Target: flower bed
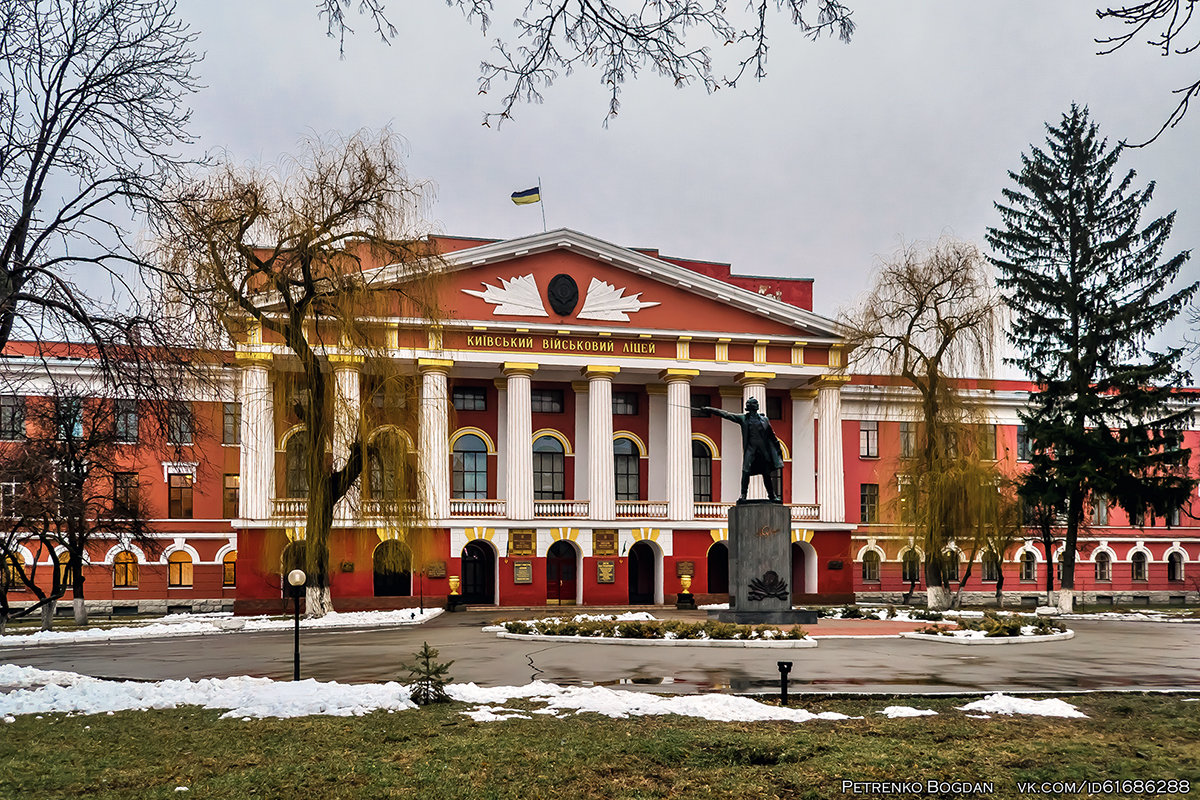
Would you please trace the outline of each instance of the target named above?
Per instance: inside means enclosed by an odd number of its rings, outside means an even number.
[[[539,620],[508,621],[501,625],[508,634],[635,640],[681,640],[760,641],[803,640],[808,637],[800,626],[785,630],[769,625],[741,625],[710,620],[695,622],[679,620],[636,620],[592,617],[588,618],[575,617],[571,619],[554,618]]]
[[[1001,615],[990,611],[977,618],[959,618],[956,627],[937,624],[924,627],[915,632],[900,635],[907,638],[948,641],[959,643],[1001,643],[1007,641],[1051,641],[1073,638],[1074,632],[1067,629],[1063,623],[1044,617],[1025,617],[1017,615]]]

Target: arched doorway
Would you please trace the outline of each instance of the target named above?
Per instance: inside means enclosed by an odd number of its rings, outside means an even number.
[[[729,559],[728,548],[725,542],[719,540],[710,547],[707,556],[707,593],[722,595],[729,593]]]
[[[495,595],[495,556],[490,546],[478,540],[467,543],[461,554],[462,583],[461,588],[462,602],[468,604],[494,604],[496,600]]]
[[[791,573],[792,603],[798,603],[801,595],[812,595],[817,593],[817,560],[815,550],[810,543],[801,541],[792,543],[790,551],[791,557]]]
[[[644,541],[638,541],[630,548],[628,556],[629,604],[653,604],[657,581],[656,570],[656,559],[654,549]]]
[[[565,541],[557,541],[549,548],[546,559],[547,579],[547,605],[572,605],[576,604],[577,582],[576,551],[570,543]]]
[[[374,595],[378,597],[399,596],[412,596],[411,551],[407,545],[397,540],[387,540],[380,543],[375,549],[372,559],[374,582]]]

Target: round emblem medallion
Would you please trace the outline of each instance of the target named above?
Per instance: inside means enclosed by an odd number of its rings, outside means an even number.
[[[560,316],[569,316],[573,311],[579,299],[578,287],[575,281],[569,274],[558,274],[549,281],[547,292],[547,298],[553,311]]]

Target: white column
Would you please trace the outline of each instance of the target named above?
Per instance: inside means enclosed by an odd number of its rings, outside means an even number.
[[[664,493],[667,482],[667,408],[666,387],[659,384],[649,384],[646,388],[648,397],[649,429],[648,449],[649,453],[648,500],[661,502],[667,498]]]
[[[737,382],[742,386],[742,398],[743,410],[746,403],[752,398],[757,400],[759,407],[759,413],[765,416],[766,412],[766,382],[775,377],[775,373],[755,372],[746,372],[739,375]],[[766,499],[768,495],[763,479],[759,476],[752,476],[748,488],[747,499]]]
[[[359,434],[359,418],[361,410],[360,378],[359,369],[362,357],[334,354],[329,357],[334,369],[334,387],[335,393],[332,446],[333,468],[339,470],[345,466],[351,455],[351,450]],[[360,510],[362,480],[357,480],[335,506],[335,519],[343,524],[357,518]]]
[[[431,520],[446,520],[450,514],[449,392],[447,376],[453,360],[428,359],[418,359],[418,368],[422,376],[418,435],[419,439],[419,471],[421,476],[422,500],[425,512]]]
[[[814,382],[817,387],[818,444],[817,500],[820,506],[820,520],[828,522],[845,522],[845,502],[841,421],[840,410],[840,388],[847,379],[843,376],[825,376]]]
[[[681,369],[668,369],[660,372],[660,378],[667,383],[667,487],[668,519],[676,521],[694,519],[694,493],[691,451],[691,426],[690,381],[699,374],[699,370]]]
[[[589,454],[588,483],[589,515],[593,520],[616,520],[612,406],[612,377],[620,371],[617,366],[590,365],[581,370],[588,380],[589,416],[588,430]]]
[[[739,428],[728,422],[722,420],[720,428],[720,446],[721,452],[720,475],[720,494],[713,499],[720,502],[733,503],[739,498],[743,447],[741,433]],[[735,386],[721,386],[718,407],[730,413],[743,413],[742,390]]]
[[[817,390],[806,387],[791,389],[792,407],[792,492],[793,502],[799,504],[816,504],[816,464],[815,419]]]
[[[573,497],[580,499],[589,497],[590,454],[589,439],[589,385],[587,381],[573,381],[571,385],[575,399],[574,458],[574,490]]]
[[[264,520],[270,517],[271,503],[274,492],[275,433],[272,390],[269,381],[270,356],[259,359],[245,360],[241,375],[241,454],[239,500],[239,516],[244,519]]]
[[[494,383],[497,389],[497,397],[496,406],[492,412],[496,414],[497,434],[495,445],[499,455],[508,453],[507,422],[507,378],[495,378]],[[496,466],[496,499],[506,498],[507,481],[506,472],[506,462],[500,461],[498,456]]]
[[[533,518],[534,503],[531,405],[531,376],[537,368],[537,364],[508,362],[504,364],[504,374],[507,379],[507,446],[505,458],[506,474],[506,505],[507,517],[511,519],[529,520]]]

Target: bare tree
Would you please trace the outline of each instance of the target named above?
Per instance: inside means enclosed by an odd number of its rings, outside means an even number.
[[[377,466],[376,486],[369,487],[406,532],[418,530],[417,485],[411,456],[395,437],[392,446],[368,442],[367,431],[386,422],[402,429],[415,421],[414,380],[391,356],[383,320],[394,317],[438,320],[435,274],[441,262],[417,236],[426,186],[406,178],[392,134],[374,136],[362,132],[341,142],[309,142],[301,155],[279,170],[252,170],[226,165],[177,189],[158,221],[161,263],[176,277],[175,289],[201,317],[201,327],[225,325],[238,343],[253,340],[276,343],[290,356],[276,363],[294,378],[275,406],[283,421],[299,423],[303,469],[288,477],[288,489],[307,498],[304,526],[308,614],[321,615],[331,610],[329,537],[336,505],[353,490],[368,467]],[[337,406],[351,400],[340,395],[334,374],[336,360],[356,359],[367,382],[353,425],[345,425]],[[383,282],[376,267],[388,264],[403,273],[403,280]]]
[[[955,379],[987,373],[991,364],[992,350],[1000,323],[1000,304],[976,246],[945,238],[933,245],[904,247],[877,273],[874,285],[856,309],[843,316],[856,367],[870,371],[881,369],[897,375],[916,393],[917,441],[912,455],[899,467],[907,477],[900,483],[905,512],[900,521],[923,546],[928,600],[930,608],[948,608],[951,599],[943,563],[944,553],[960,534],[972,536],[985,525],[994,505],[983,497],[995,489],[994,463],[982,458],[974,435],[978,430],[973,413],[954,386]]]
[[[1196,8],[1196,0],[1143,0],[1130,4],[1096,10],[1098,18],[1115,20],[1124,26],[1122,32],[1096,40],[1102,47],[1099,54],[1107,55],[1144,36],[1148,36],[1146,43],[1159,50],[1163,56],[1182,56],[1200,50],[1200,27],[1191,26]],[[1175,127],[1186,115],[1190,101],[1200,95],[1200,78],[1189,85],[1178,88],[1173,93],[1179,96],[1179,101],[1155,134],[1137,146],[1143,146],[1156,140],[1166,129]]]
[[[769,49],[768,26],[771,13],[783,14],[810,40],[829,33],[848,43],[855,29],[850,10],[841,0],[750,0],[741,12],[730,12],[726,0],[661,0],[632,5],[631,10],[615,0],[530,0],[510,21],[516,44],[499,38],[495,43],[496,59],[481,63],[480,93],[487,93],[497,79],[512,81],[496,112],[485,113],[484,122],[509,120],[518,101],[541,103],[542,94],[562,73],[569,74],[580,68],[595,69],[610,92],[607,119],[618,115],[622,85],[647,68],[680,86],[699,83],[709,92],[735,85],[746,73],[764,79]],[[349,27],[347,12],[355,6],[385,42],[397,36],[397,27],[387,18],[384,0],[320,0],[318,13],[327,20],[327,32],[343,46]],[[469,21],[477,22],[485,35],[495,22],[493,0],[447,0],[462,11]],[[733,46],[738,52],[727,74],[715,73],[711,47],[695,43],[702,38],[722,47]]]
[[[200,58],[190,49],[195,37],[178,18],[171,0],[0,0],[0,353],[15,339],[46,337],[86,343],[105,366],[116,347],[155,339],[145,309],[138,308],[137,274],[148,266],[130,241],[133,216],[152,203],[164,181],[182,165],[175,149],[189,140],[184,128],[191,113],[184,100],[195,87],[191,71]],[[135,350],[124,349],[119,358],[127,361]],[[99,300],[105,290],[112,292],[111,302]]]
[[[17,617],[41,607],[45,628],[53,616],[55,603],[71,589],[76,624],[86,624],[84,567],[89,550],[98,542],[133,544],[152,554],[161,545],[149,522],[150,515],[137,487],[136,461],[128,456],[129,433],[121,427],[121,417],[130,413],[113,399],[88,396],[84,388],[55,381],[49,394],[28,398],[24,405],[23,440],[10,443],[0,455],[0,474],[5,488],[0,495],[0,541],[8,542],[10,556],[20,545],[35,542],[51,561],[50,592],[37,588],[37,558],[19,579],[39,598],[33,607],[9,614]],[[140,417],[146,433],[153,437],[155,428],[147,417],[148,404],[141,404]]]

